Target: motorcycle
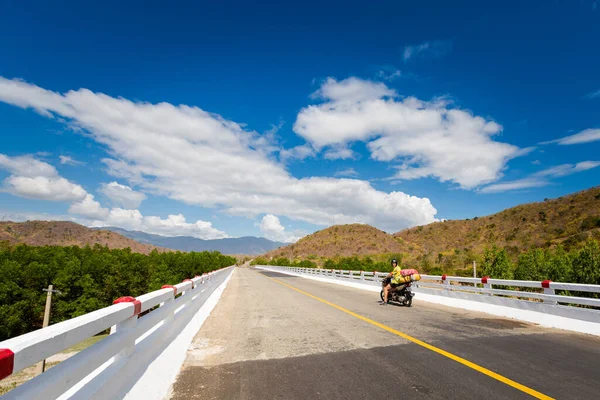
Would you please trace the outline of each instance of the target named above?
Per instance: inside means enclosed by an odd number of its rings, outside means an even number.
[[[408,307],[411,307],[414,294],[411,289],[411,285],[412,281],[407,283],[398,285],[399,286],[392,287],[388,293],[388,304],[390,301],[398,303]],[[384,288],[391,282],[391,278],[384,278],[382,281],[382,289],[380,293],[381,300],[384,301]]]

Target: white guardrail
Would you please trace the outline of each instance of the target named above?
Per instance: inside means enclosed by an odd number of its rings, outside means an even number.
[[[533,281],[492,279],[488,277],[476,278],[430,275],[421,274],[421,280],[412,284],[413,292],[434,295],[458,298],[511,307],[515,307],[594,322],[600,322],[600,298],[585,297],[576,294],[587,293],[600,293],[600,285],[553,282],[549,280]],[[289,272],[300,275],[328,278],[342,281],[362,283],[367,285],[380,286],[382,279],[390,273],[378,272],[336,270],[317,268],[303,268],[272,266],[258,266],[267,269],[283,272]],[[539,291],[510,290],[505,287],[516,288],[535,288]],[[557,291],[568,291],[571,295],[557,293]],[[576,306],[593,307],[597,309],[584,308]],[[499,286],[504,288],[494,288]]]
[[[149,354],[156,349],[165,347],[163,343],[185,326],[214,290],[225,280],[232,268],[228,267],[186,280],[176,285],[165,285],[162,289],[137,297],[122,297],[114,301],[113,305],[69,320],[4,341],[0,343],[0,379],[16,373],[110,328],[110,335],[9,392],[2,399],[55,399],[68,394],[87,398],[92,396],[76,392],[83,383],[93,389],[92,393],[98,391],[116,374],[123,373],[122,369],[137,352],[145,351]],[[110,398],[117,397],[114,390]]]

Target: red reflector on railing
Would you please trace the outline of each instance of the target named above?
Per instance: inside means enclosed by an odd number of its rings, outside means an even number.
[[[174,295],[177,295],[177,288],[175,286],[171,285],[164,285],[160,288],[163,289],[169,288],[173,289],[174,293]]]
[[[447,278],[447,275],[445,274],[444,275],[443,274],[441,278],[444,282]]]
[[[125,296],[117,299],[113,301],[113,304],[124,303],[133,303],[134,307],[134,314],[132,315],[139,315],[141,312],[141,302],[133,297],[129,296]]]
[[[487,282],[489,278],[488,276],[485,276],[481,278],[481,282],[484,284],[487,284]]]
[[[13,373],[14,365],[14,352],[9,349],[0,349],[0,379],[4,379]]]
[[[545,280],[541,282],[542,289],[543,288],[550,288],[550,283],[553,281],[549,280]]]

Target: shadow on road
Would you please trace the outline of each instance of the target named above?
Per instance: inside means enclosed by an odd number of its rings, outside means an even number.
[[[270,271],[260,270],[256,270],[256,271],[265,276],[273,278],[291,278],[295,279],[298,277],[285,274]]]

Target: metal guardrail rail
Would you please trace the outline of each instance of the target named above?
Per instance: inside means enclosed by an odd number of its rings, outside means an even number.
[[[551,304],[574,305],[600,308],[600,298],[588,297],[559,293],[565,291],[571,293],[600,293],[600,285],[553,282],[549,280],[539,281],[510,280],[494,279],[487,277],[478,278],[458,277],[443,275],[425,275],[421,274],[422,281],[412,283],[415,288],[423,288],[462,292],[492,296],[500,296],[538,301]],[[387,276],[387,272],[374,272],[324,269],[320,268],[304,268],[273,266],[259,266],[266,268],[296,273],[297,274],[360,282],[365,284],[380,285],[383,278]],[[539,292],[507,289],[498,289],[493,286],[498,286],[514,288],[532,288],[539,289]]]
[[[59,397],[105,364],[110,362],[114,365],[125,364],[127,358],[131,357],[141,344],[148,348],[149,341],[159,346],[161,340],[168,338],[169,330],[179,326],[178,320],[200,308],[206,299],[225,279],[232,267],[228,267],[186,280],[176,285],[165,285],[162,289],[137,297],[123,297],[115,300],[113,305],[60,323],[0,342],[0,380],[22,370],[75,345],[105,330],[110,329],[109,336],[9,392],[1,398],[18,398],[27,399],[42,398],[47,399]]]

